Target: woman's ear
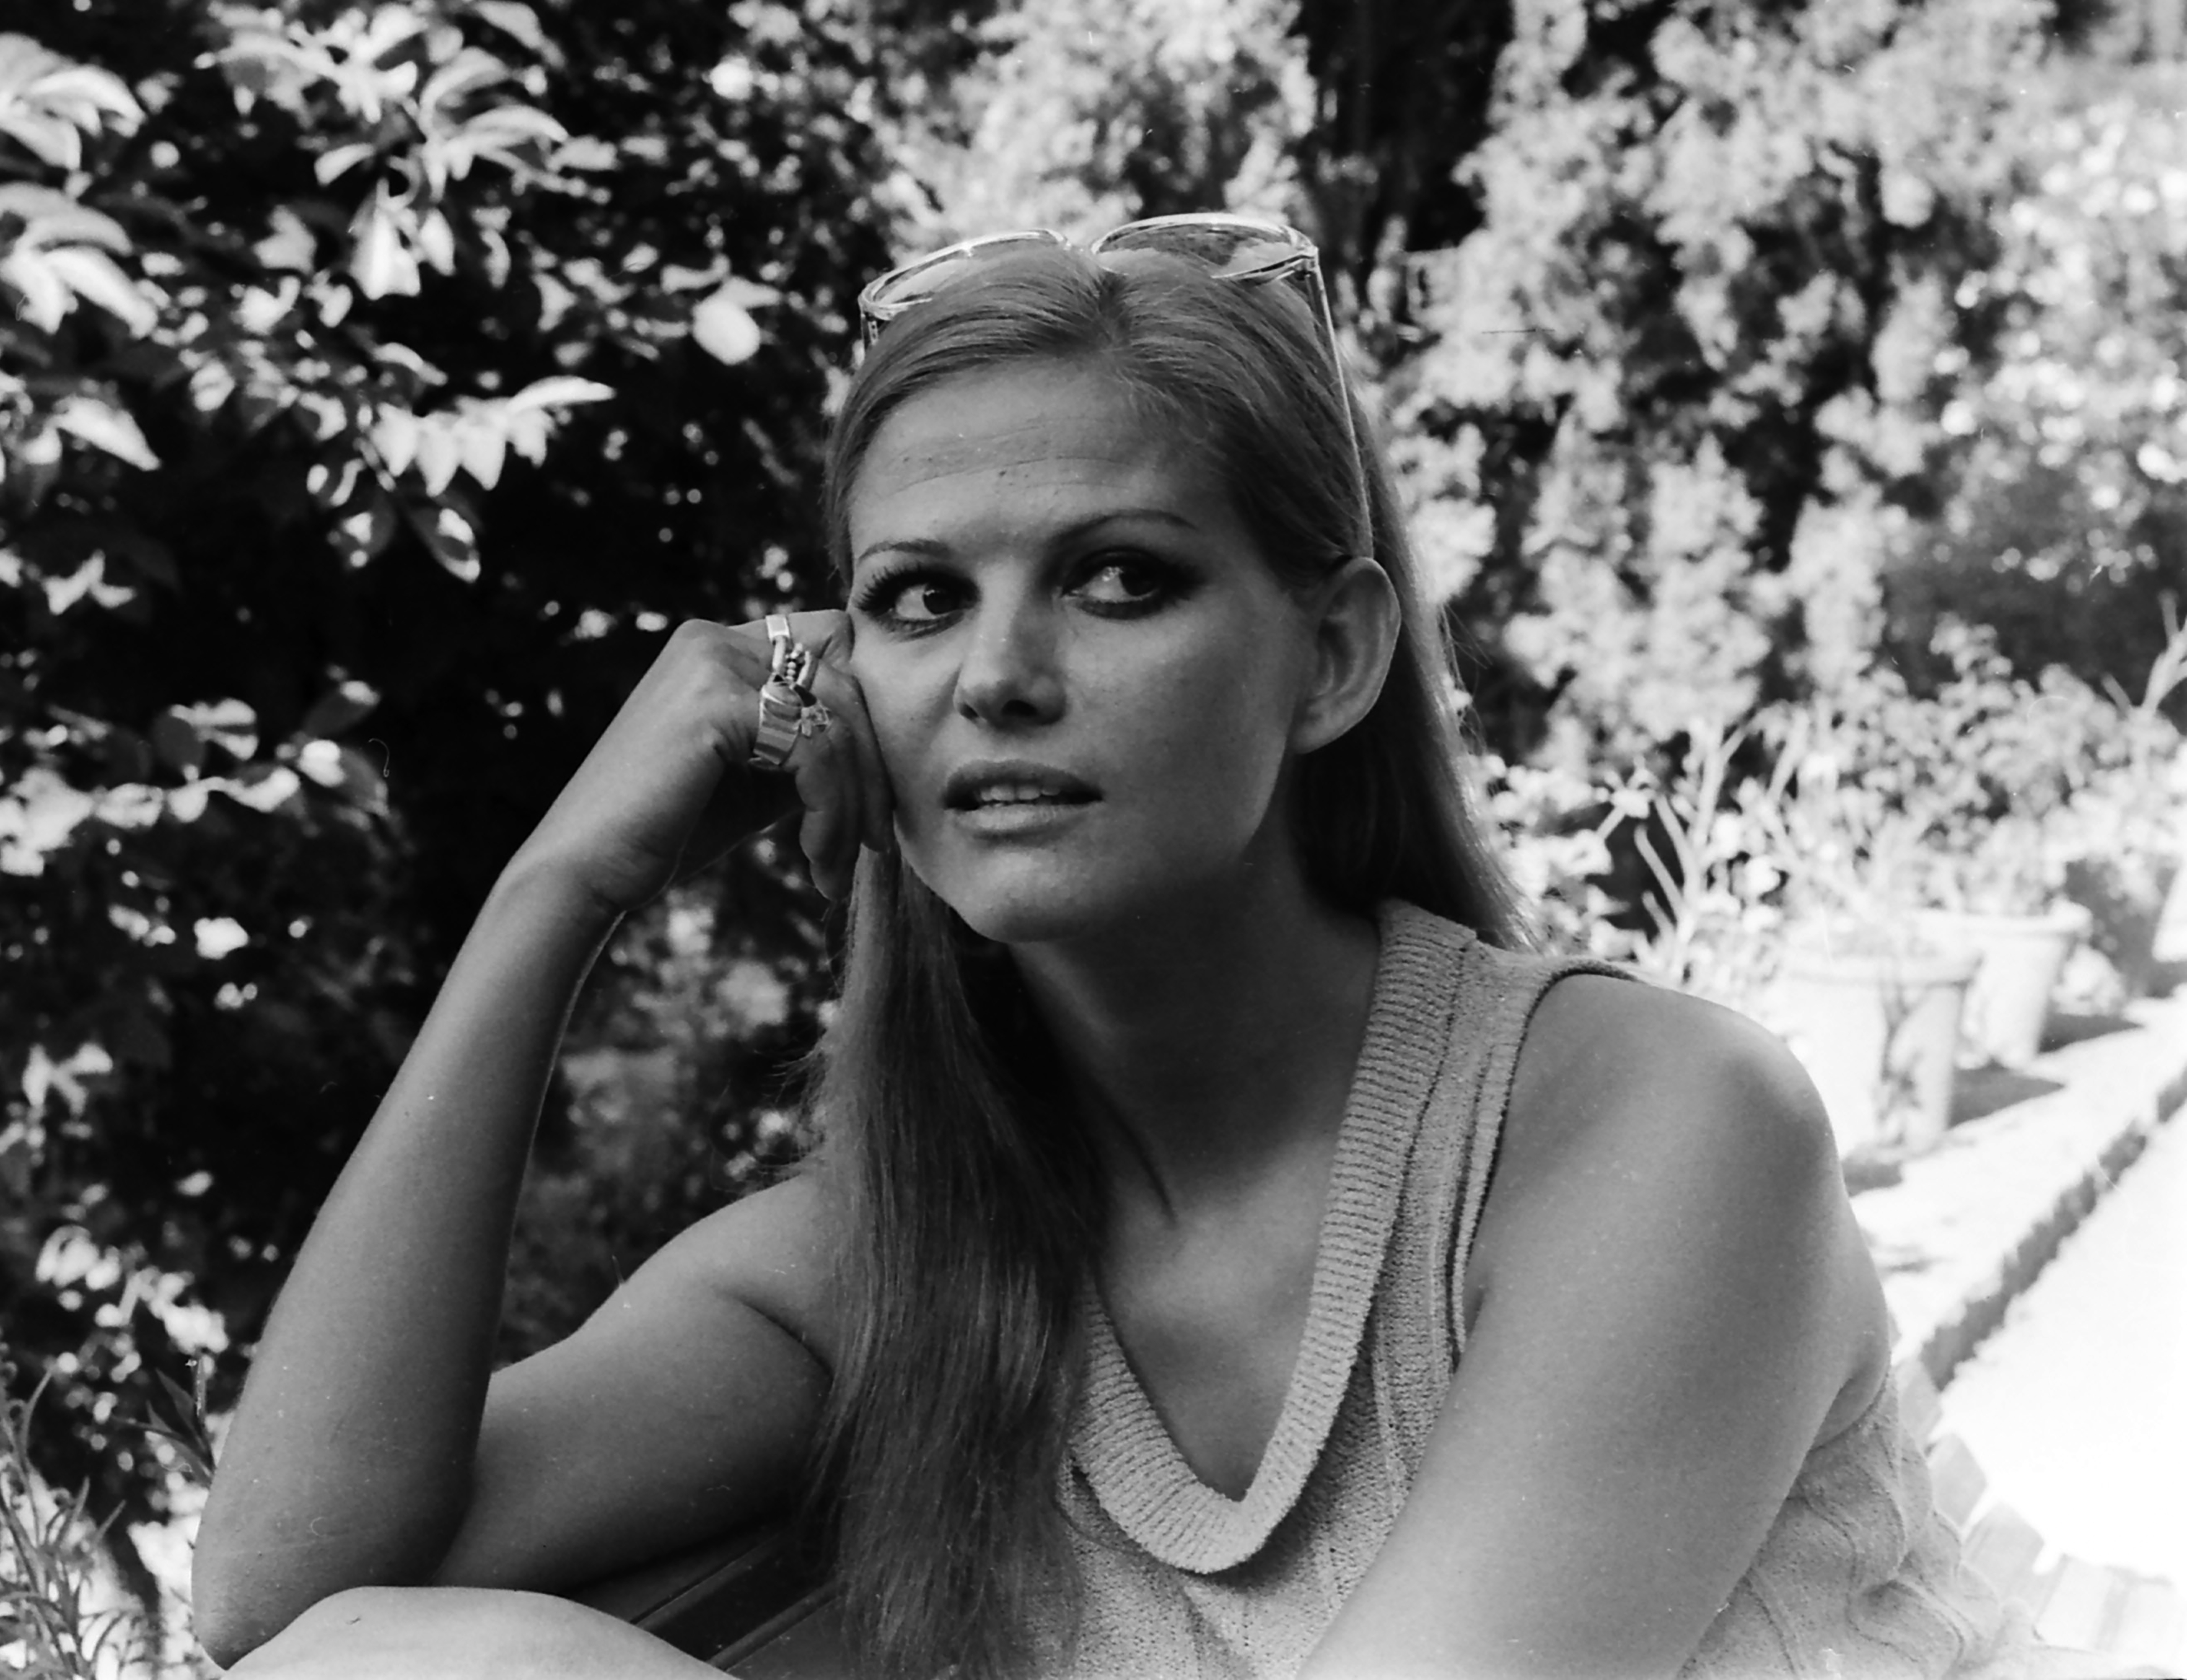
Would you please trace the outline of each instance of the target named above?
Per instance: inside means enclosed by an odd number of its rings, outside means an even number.
[[[1341,737],[1365,716],[1379,697],[1397,646],[1403,616],[1397,594],[1388,575],[1371,558],[1354,557],[1316,587],[1307,607],[1315,615],[1312,673],[1295,716],[1290,744],[1296,753],[1310,752]]]

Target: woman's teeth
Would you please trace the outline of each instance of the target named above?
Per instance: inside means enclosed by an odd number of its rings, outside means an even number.
[[[998,805],[1061,801],[1062,795],[1056,790],[1033,784],[1005,784],[981,789],[976,797],[976,805],[982,806]]]

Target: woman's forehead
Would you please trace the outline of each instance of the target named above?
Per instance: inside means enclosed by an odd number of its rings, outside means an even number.
[[[1146,502],[1196,504],[1219,492],[1203,452],[1186,447],[1172,428],[1152,423],[1123,385],[1096,369],[1043,363],[960,376],[913,397],[894,410],[876,431],[852,485],[848,508],[856,549],[880,535],[868,527],[905,517],[939,517],[959,510],[966,501],[1007,496],[1067,501],[1114,494]]]

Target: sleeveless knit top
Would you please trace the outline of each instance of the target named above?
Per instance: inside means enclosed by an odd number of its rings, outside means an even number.
[[[1235,1501],[1201,1483],[1183,1459],[1127,1362],[1094,1289],[1084,1300],[1088,1366],[1060,1491],[1083,1587],[1075,1643],[1061,1625],[1043,1631],[1071,1655],[1055,1672],[1098,1680],[1241,1680],[1294,1674],[1377,1555],[1409,1490],[1465,1343],[1465,1274],[1521,1041],[1533,1009],[1555,981],[1574,972],[1622,973],[1594,962],[1515,955],[1485,945],[1468,930],[1401,904],[1381,913],[1381,949],[1365,1037],[1336,1148],[1301,1349],[1285,1401],[1250,1490]],[[2016,1672],[2024,1638],[1979,1580],[1959,1568],[1957,1539],[1933,1509],[1923,1458],[1901,1431],[1889,1382],[1852,1425],[1813,1447],[1763,1548],[1683,1672],[1692,1677],[2002,1675]]]

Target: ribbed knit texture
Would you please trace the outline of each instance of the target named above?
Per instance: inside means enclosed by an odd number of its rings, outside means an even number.
[[[1588,961],[1519,957],[1481,944],[1470,931],[1401,904],[1381,915],[1381,952],[1364,1042],[1338,1142],[1301,1351],[1285,1402],[1251,1488],[1235,1501],[1200,1483],[1182,1458],[1129,1366],[1095,1292],[1087,1296],[1088,1369],[1061,1489],[1085,1593],[1071,1675],[1097,1680],[1239,1680],[1294,1674],[1380,1549],[1411,1484],[1464,1346],[1465,1272],[1525,1028],[1543,994],[1566,974],[1618,971]],[[1922,1457],[1903,1439],[1890,1385],[1852,1427],[1813,1449],[1760,1554],[1684,1672],[1690,1676],[1936,1676],[2003,1672],[2009,1639],[1993,1598],[1959,1568],[1957,1541],[1933,1511]]]

